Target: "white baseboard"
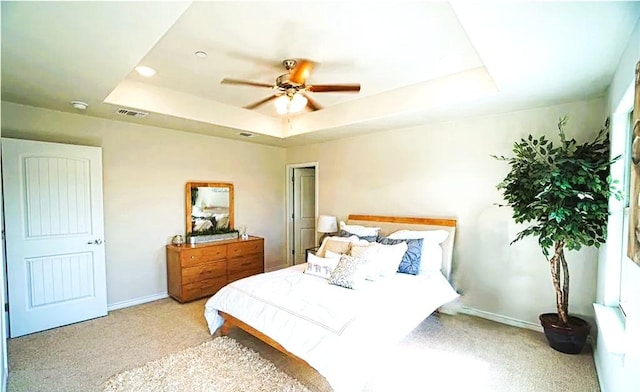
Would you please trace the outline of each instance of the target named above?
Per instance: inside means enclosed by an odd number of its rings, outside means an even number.
[[[539,332],[544,333],[542,325],[520,320],[488,312],[465,306],[460,307],[455,309],[460,313],[483,318],[500,323],[516,327],[528,329]],[[593,347],[594,345],[593,328],[587,339],[587,343]]]
[[[460,314],[461,313],[482,318],[508,325],[532,330],[539,332],[543,332],[543,329],[541,325],[532,323],[493,313],[484,311],[469,307],[465,306],[461,306],[458,310]]]
[[[168,297],[168,292],[159,293],[147,296],[119,302],[107,305],[107,310],[111,311],[128,307],[142,304],[166,298]]]

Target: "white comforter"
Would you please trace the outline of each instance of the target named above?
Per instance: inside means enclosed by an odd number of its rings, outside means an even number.
[[[306,263],[296,266],[239,280],[224,287],[208,300],[205,306],[205,316],[212,334],[222,325],[223,320],[218,314],[218,310],[228,313],[272,338],[290,352],[307,362],[326,378],[335,391],[358,391],[363,388],[370,375],[375,355],[371,350],[401,339],[437,308],[459,296],[439,271],[417,276],[398,273],[374,282],[366,281],[356,291],[328,284],[326,279],[303,273]]]

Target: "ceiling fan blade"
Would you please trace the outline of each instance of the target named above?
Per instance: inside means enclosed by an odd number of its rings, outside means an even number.
[[[257,87],[261,87],[272,88],[275,86],[269,84],[254,82],[241,80],[224,78],[221,82],[221,84],[225,84],[244,85]]]
[[[312,70],[314,66],[314,63],[308,60],[301,59],[297,63],[296,67],[291,70],[289,76],[290,81],[297,84],[304,85]]]
[[[278,97],[278,95],[276,94],[271,96],[257,102],[244,106],[245,109],[254,109]]]
[[[322,109],[322,106],[317,103],[318,102],[314,100],[307,94],[301,93],[307,100],[307,108],[308,108],[312,111],[316,111]]]
[[[315,85],[307,86],[306,90],[313,92],[352,92],[356,93],[359,92],[361,87],[360,84],[338,84],[334,85]]]

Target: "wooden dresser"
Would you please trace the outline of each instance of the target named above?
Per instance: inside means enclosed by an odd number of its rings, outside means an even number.
[[[185,244],[180,246],[172,245],[166,245],[168,289],[169,295],[180,302],[185,302],[212,295],[228,283],[249,276],[264,272],[264,238],[250,236],[247,240],[236,239],[193,245]]]

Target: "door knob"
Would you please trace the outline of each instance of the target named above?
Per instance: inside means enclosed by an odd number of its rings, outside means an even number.
[[[86,244],[92,244],[99,245],[103,243],[104,242],[100,239],[95,239],[97,240],[90,241]]]

